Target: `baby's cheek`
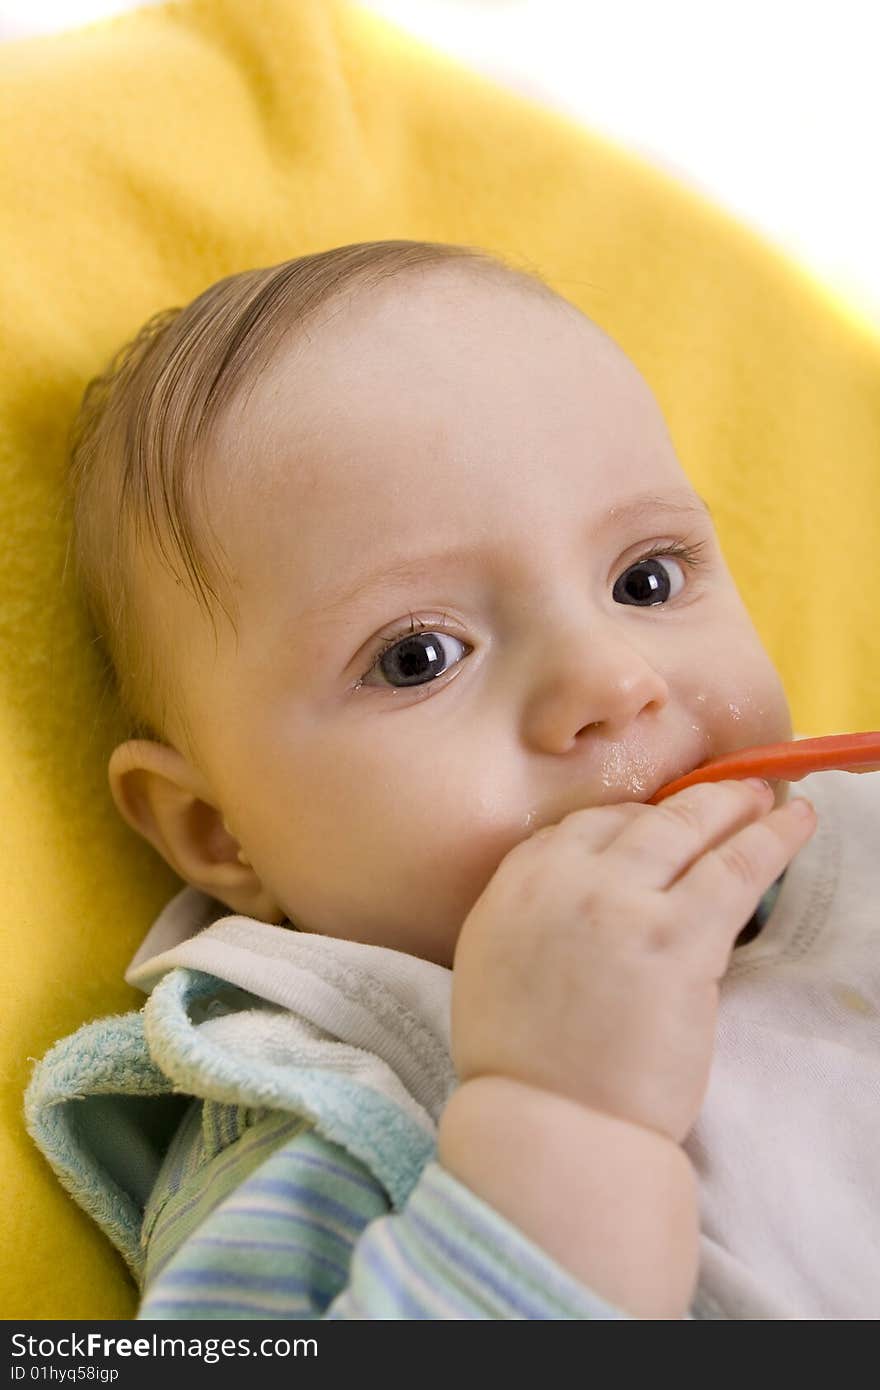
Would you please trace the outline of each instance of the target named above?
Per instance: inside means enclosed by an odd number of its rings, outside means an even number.
[[[696,679],[690,692],[688,702],[696,727],[702,730],[711,756],[741,748],[788,740],[791,736],[790,714],[783,686],[776,670],[763,648],[753,642],[740,649],[734,642],[704,680]]]

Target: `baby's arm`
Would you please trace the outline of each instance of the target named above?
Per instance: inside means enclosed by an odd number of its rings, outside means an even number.
[[[262,1318],[309,1319],[612,1319],[627,1316],[600,1300],[434,1162],[427,1165],[402,1212],[393,1214],[385,1191],[360,1162],[313,1131],[285,1123],[274,1113],[250,1128],[245,1139],[221,1150],[167,1201],[153,1228],[151,1270],[139,1314],[140,1319]],[[193,1156],[179,1151],[177,1170],[189,1168]],[[205,1215],[219,1187],[226,1195]],[[257,1151],[269,1154],[254,1166]]]
[[[610,1115],[602,1114],[561,1096],[500,1077],[487,1077],[468,1082],[454,1094],[441,1120],[439,1158],[445,1168],[553,1256],[580,1280],[629,1314],[644,1319],[682,1318],[691,1302],[698,1256],[698,1192],[695,1175],[683,1149],[668,1137]]]

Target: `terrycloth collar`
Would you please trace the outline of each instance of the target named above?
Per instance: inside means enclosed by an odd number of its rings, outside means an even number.
[[[450,1054],[451,970],[393,949],[338,938],[302,933],[289,926],[268,924],[240,915],[230,915],[223,904],[188,885],[162,911],[125,974],[127,982],[149,993],[162,977],[178,966],[199,970],[235,986],[301,1020],[312,1047],[325,1043],[338,1053],[339,1042],[359,1049],[386,1064],[435,1124],[455,1083]]]
[[[274,1110],[305,1116],[329,1142],[340,1144],[369,1168],[399,1210],[435,1149],[437,1121],[456,1082],[450,1055],[451,971],[391,949],[307,934],[229,914],[223,904],[188,886],[162,912],[128,970],[126,979],[150,995],[142,1011],[89,1023],[55,1045],[35,1068],[24,1100],[28,1129],[65,1186],[117,1246],[139,1278],[145,1257],[140,1240],[143,1206],[180,1113],[179,1097],[197,1097],[241,1110]]]

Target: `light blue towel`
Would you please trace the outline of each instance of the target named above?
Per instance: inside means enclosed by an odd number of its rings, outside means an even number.
[[[259,1110],[288,1112],[307,1118],[319,1133],[363,1162],[386,1190],[395,1209],[402,1207],[436,1147],[436,1123],[455,1082],[448,1047],[448,1004],[452,973],[405,955],[228,916],[179,941],[178,955],[214,963],[224,975],[246,975],[251,985],[265,979],[270,1001],[241,986],[240,981],[175,964],[175,948],[168,949],[168,916],[201,923],[205,918],[204,896],[187,887],[156,923],[163,946],[158,969],[140,951],[137,970],[153,989],[143,1010],[90,1023],[52,1048],[35,1069],[26,1096],[27,1128],[66,1188],[119,1249],[138,1279],[144,1267],[140,1236],[144,1208],[171,1137],[191,1096]],[[307,1018],[278,1002],[279,994],[299,992],[310,1014]]]

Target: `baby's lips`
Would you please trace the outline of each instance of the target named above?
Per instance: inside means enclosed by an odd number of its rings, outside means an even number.
[[[657,804],[677,792],[697,783],[752,777],[797,781],[815,772],[833,770],[862,773],[880,770],[880,730],[859,733],[841,734],[798,740],[739,750],[709,761],[684,776],[661,787],[647,800],[646,804]]]

